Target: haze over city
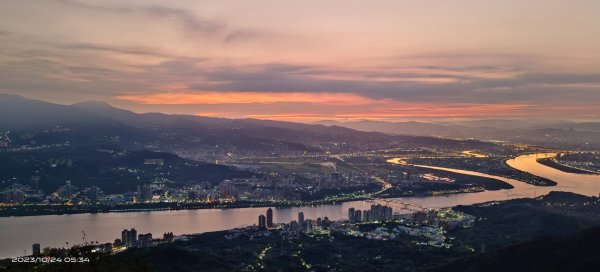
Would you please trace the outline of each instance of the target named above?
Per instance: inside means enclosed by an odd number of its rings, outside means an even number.
[[[571,120],[598,120],[600,113],[597,103],[600,95],[600,20],[596,12],[600,7],[598,1],[455,1],[433,2],[395,1],[173,1],[99,1],[53,0],[49,1],[1,1],[0,6],[0,92],[62,104],[96,100],[137,112],[179,113],[218,117],[271,119],[305,122],[324,120],[451,120],[498,118],[555,118]]]

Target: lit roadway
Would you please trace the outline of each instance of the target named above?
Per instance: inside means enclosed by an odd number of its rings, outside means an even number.
[[[422,212],[423,211],[427,211],[427,209],[417,204],[411,203],[406,203],[399,200],[393,199],[369,199],[364,201],[368,202],[375,203],[379,204],[384,203],[384,206],[389,206],[393,207],[397,209],[402,209],[406,210]]]
[[[425,155],[425,156],[417,154],[412,155],[403,153],[401,154],[393,154],[393,152],[404,151],[409,151],[411,150],[391,149],[384,149],[382,150],[357,152],[336,154],[317,154],[298,156],[263,157],[244,157],[231,162],[235,164],[244,164],[243,160],[253,160],[253,162],[245,162],[254,164],[295,165],[303,164],[303,162],[285,161],[281,161],[281,159],[294,159],[317,158],[332,158],[344,163],[359,172],[364,174],[368,172],[356,166],[361,164],[360,163],[356,164],[345,161],[343,157],[393,157],[395,158],[402,157],[402,159],[417,158],[453,158],[470,156],[474,153],[468,153],[458,154],[455,152],[447,152],[437,155]],[[372,174],[371,178],[382,185],[382,189],[374,194],[373,195],[379,194],[394,186],[392,184],[382,178]]]
[[[379,192],[374,193],[375,195],[381,193],[390,188],[394,186],[393,185],[385,180],[375,175],[374,174],[371,178],[382,185],[382,190],[378,191]],[[364,174],[367,172],[362,169],[361,169],[352,164],[347,162],[339,155],[335,156],[331,157],[334,158],[340,161],[345,163],[352,168]]]

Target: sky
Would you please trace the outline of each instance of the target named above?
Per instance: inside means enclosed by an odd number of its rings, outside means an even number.
[[[416,120],[457,120],[491,118],[541,118],[600,121],[600,1],[513,0],[493,1],[461,0],[446,1],[266,0],[193,1],[73,0],[2,0],[0,6],[0,92],[63,104],[97,100],[138,112],[160,112],[234,118],[253,118],[308,122],[322,120],[374,120],[393,121]]]

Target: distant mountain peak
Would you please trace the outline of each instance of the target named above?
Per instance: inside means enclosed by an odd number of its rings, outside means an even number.
[[[0,93],[0,101],[24,101],[28,100],[28,99],[22,96],[14,94],[6,94]]]
[[[79,107],[92,107],[99,108],[97,107],[110,108],[117,108],[113,106],[106,102],[97,100],[87,100],[89,101],[85,101],[72,104],[72,106]]]

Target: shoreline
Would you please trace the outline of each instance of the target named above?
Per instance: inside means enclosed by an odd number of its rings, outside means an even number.
[[[77,214],[98,214],[117,213],[138,212],[190,210],[211,209],[228,209],[245,208],[268,207],[278,208],[293,207],[302,207],[326,205],[334,205],[340,203],[365,200],[378,197],[374,194],[360,196],[341,199],[324,199],[298,203],[264,202],[239,201],[231,203],[200,203],[194,202],[190,203],[172,202],[146,203],[130,204],[108,205],[68,205],[64,204],[52,205],[38,205],[34,204],[30,205],[0,206],[0,218],[7,217],[20,217]],[[429,191],[425,194],[401,195],[393,195],[382,198],[415,197],[447,196],[482,192],[480,191],[470,191],[465,189],[452,192],[440,193],[436,191]],[[506,177],[498,176],[493,178],[508,184],[514,188],[500,189],[501,190],[510,190],[515,189],[513,185],[498,178],[511,179]],[[427,166],[426,168],[435,169],[440,167]],[[552,181],[554,184],[541,187],[549,187],[557,185]],[[470,172],[469,170],[460,170]]]
[[[290,204],[271,202],[240,202],[216,205],[212,204],[192,203],[151,203],[139,204],[145,206],[153,206],[153,204],[162,204],[166,207],[141,207],[139,208],[125,207],[115,209],[114,206],[97,207],[89,206],[65,205],[39,205],[37,211],[29,210],[25,214],[17,212],[6,212],[10,207],[4,210],[0,210],[0,218],[9,217],[21,217],[40,216],[61,215],[84,214],[100,214],[117,213],[140,212],[167,211],[193,210],[214,209],[228,209],[251,208],[270,207],[274,208],[303,207],[341,204],[345,202],[360,201],[381,197],[371,196],[364,196],[340,200],[328,200],[314,201],[302,203],[288,203]],[[396,195],[380,198],[383,199],[405,197],[429,197],[434,196],[476,193],[477,191],[470,192],[471,191],[458,191],[450,193],[436,193],[435,191],[425,195]],[[33,205],[27,206],[13,206],[13,210],[17,208],[24,209],[30,209]],[[48,208],[68,208],[65,210],[48,211]],[[43,211],[36,213],[42,209]]]
[[[12,210],[19,208],[24,209],[26,214],[20,213],[23,210],[16,212],[6,212],[10,207],[4,210],[0,210],[0,218],[5,217],[19,217],[38,216],[59,215],[82,214],[97,214],[116,213],[139,212],[166,211],[192,210],[211,209],[229,209],[246,208],[269,207],[279,208],[286,207],[300,207],[311,206],[328,205],[350,201],[357,201],[369,199],[369,197],[358,197],[345,200],[327,200],[303,203],[295,203],[259,202],[248,202],[240,201],[232,203],[207,204],[203,203],[150,203],[138,204],[136,205],[141,207],[123,207],[126,206],[134,206],[135,204],[130,204],[111,206],[65,205],[41,205],[18,206],[14,206]],[[27,210],[34,206],[40,210]],[[48,208],[56,208],[52,211],[48,211]]]
[[[495,190],[486,190],[479,187],[474,187],[482,190],[471,190],[467,189],[448,191],[429,191],[424,194],[410,194],[406,195],[394,194],[380,198],[376,195],[362,196],[340,200],[336,199],[328,199],[297,203],[259,202],[239,201],[231,203],[208,204],[204,203],[148,203],[98,206],[82,205],[31,205],[7,206],[0,210],[0,218],[9,217],[21,217],[78,214],[100,214],[117,213],[140,212],[165,211],[195,210],[212,209],[228,209],[251,208],[270,207],[274,208],[303,207],[341,204],[347,202],[359,201],[377,198],[378,199],[390,199],[402,197],[419,197],[446,196],[476,193],[484,191],[497,191]],[[50,212],[48,208],[54,208]]]
[[[595,172],[583,169],[577,168],[567,165],[560,163],[553,158],[544,158],[542,159],[537,159],[537,162],[541,164],[563,172],[576,174],[595,175],[600,175],[600,174]]]

